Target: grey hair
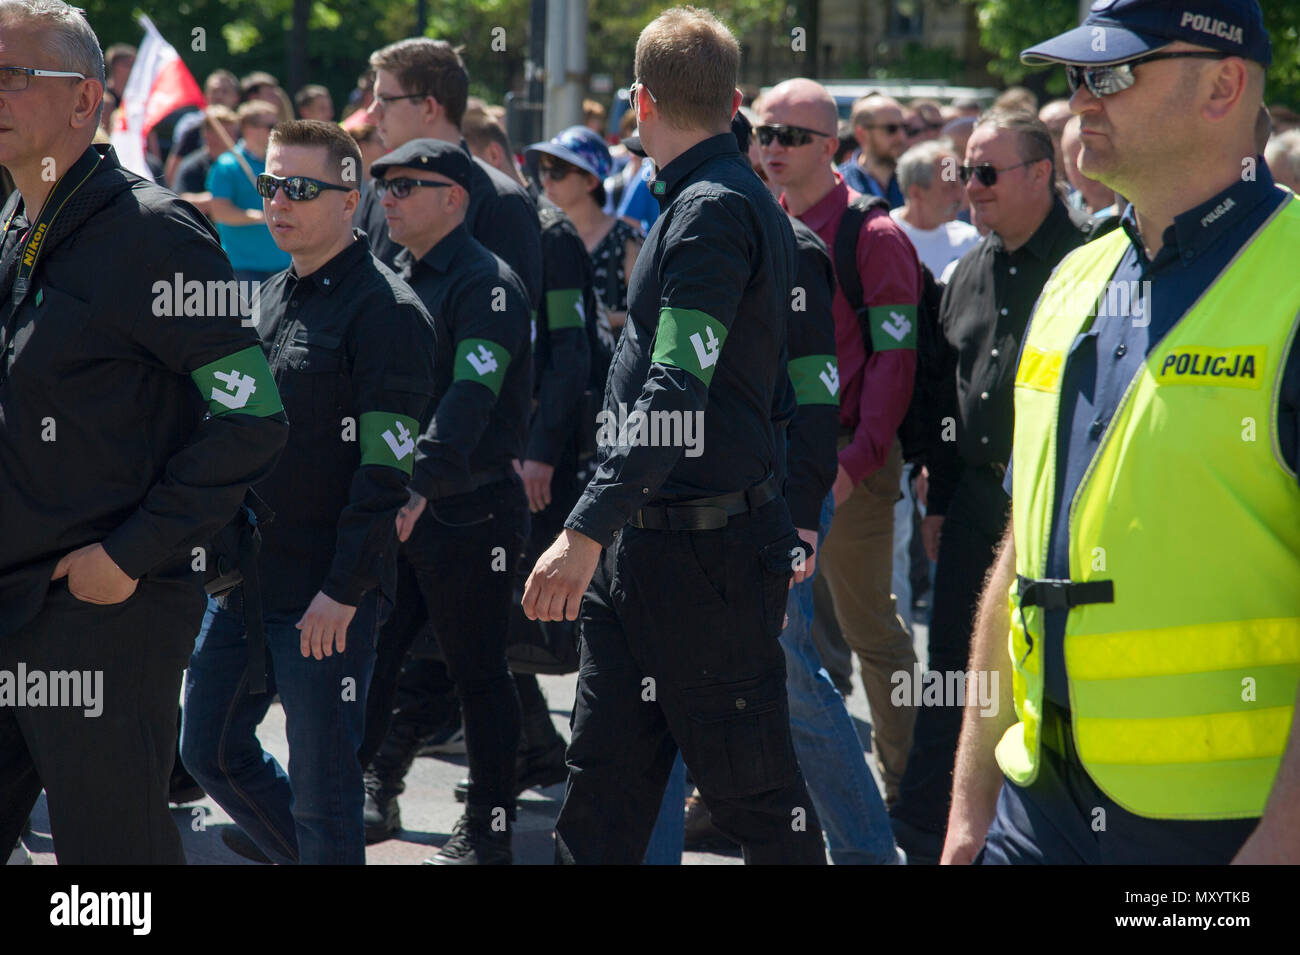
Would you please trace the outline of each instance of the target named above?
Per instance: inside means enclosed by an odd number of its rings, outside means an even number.
[[[83,11],[60,0],[0,0],[0,26],[33,25],[42,30],[44,51],[57,57],[61,69],[78,72],[106,87],[105,62],[98,38],[87,20]],[[103,97],[95,117],[95,126],[99,125],[103,108]]]
[[[1051,175],[1048,182],[1055,183],[1057,174],[1055,163],[1055,146],[1050,132],[1046,125],[1033,114],[1019,110],[995,107],[978,116],[972,130],[991,125],[994,129],[1012,131],[1017,134],[1018,146],[1017,152],[1023,162],[1047,160],[1051,163]]]
[[[1289,172],[1288,178],[1292,181],[1300,181],[1300,129],[1293,129],[1286,132],[1274,135],[1269,141],[1264,152],[1267,164],[1272,168],[1277,168],[1285,164]]]
[[[941,138],[920,143],[910,148],[899,158],[896,171],[899,187],[905,197],[913,184],[926,190],[932,185],[940,160],[946,156],[955,156],[954,148],[951,140]]]

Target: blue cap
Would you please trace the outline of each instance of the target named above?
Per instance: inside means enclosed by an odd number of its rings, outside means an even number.
[[[548,142],[535,143],[525,149],[526,160],[530,165],[536,162],[539,154],[547,154],[562,160],[603,180],[610,172],[612,161],[608,148],[599,134],[584,126],[571,126]]]
[[[1083,25],[1023,51],[1019,56],[1025,64],[1059,63],[1089,65],[1107,65],[1121,63],[1181,40],[1257,62],[1266,67],[1271,64],[1271,45],[1257,0],[1095,0]]]

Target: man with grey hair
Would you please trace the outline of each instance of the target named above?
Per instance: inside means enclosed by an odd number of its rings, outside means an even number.
[[[236,315],[176,314],[171,303],[194,284],[233,286],[232,270],[206,220],[177,196],[123,169],[110,147],[92,145],[104,89],[104,65],[97,37],[80,13],[59,0],[0,0],[0,161],[12,174],[17,188],[0,212],[0,297],[7,305],[0,336],[0,654],[0,673],[74,669],[102,673],[102,718],[86,718],[81,708],[14,705],[0,695],[0,846],[12,846],[43,787],[47,793],[53,839],[60,863],[183,863],[181,840],[167,807],[168,777],[174,763],[179,682],[204,612],[199,565],[216,559],[207,546],[238,509],[248,487],[269,472],[288,434],[281,401],[257,337]]]
[[[913,244],[919,257],[938,280],[946,281],[948,268],[979,241],[979,233],[972,225],[957,220],[956,216],[965,203],[965,192],[959,176],[960,161],[948,140],[940,139],[923,142],[909,149],[900,159],[898,169],[899,184],[905,199],[904,205],[891,211],[891,215]]]
[[[1294,192],[1300,192],[1300,130],[1293,129],[1271,137],[1264,152],[1265,159],[1276,183],[1290,189]]]

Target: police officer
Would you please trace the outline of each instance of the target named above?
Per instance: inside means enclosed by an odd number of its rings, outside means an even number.
[[[464,224],[473,173],[472,159],[455,144],[421,138],[404,144],[371,166],[393,238],[404,246],[397,263],[430,312],[446,319],[452,350],[438,364],[434,410],[419,440],[409,502],[398,515],[397,527],[461,704],[471,778],[464,815],[432,864],[510,864],[515,774],[520,722],[518,698],[506,664],[505,650],[514,575],[528,532],[528,503],[512,462],[522,456],[528,427],[532,382],[528,299],[523,284],[507,265],[470,236]]]
[[[999,676],[1002,703],[994,717],[966,707],[944,858],[950,862],[1012,863],[1153,863],[1300,862],[1300,830],[1293,821],[1300,794],[1300,736],[1294,717],[1300,659],[1300,453],[1300,360],[1294,347],[1300,292],[1292,265],[1300,233],[1300,200],[1275,187],[1253,141],[1271,47],[1256,0],[1101,0],[1082,26],[1023,52],[1024,60],[1064,63],[1082,130],[1081,171],[1131,199],[1119,228],[1067,255],[1043,290],[1025,339],[1015,381],[1010,525],[981,607],[970,666]]]
[[[0,843],[12,848],[42,788],[46,789],[56,852],[61,863],[182,863],[185,855],[167,804],[167,778],[173,764],[179,683],[202,616],[201,569],[211,537],[232,518],[249,484],[267,474],[289,433],[276,388],[253,331],[243,327],[231,269],[204,217],[170,193],[121,168],[112,148],[91,146],[102,108],[104,63],[97,38],[80,11],[55,2],[38,19],[15,5],[0,24],[0,48],[10,52],[0,78],[5,130],[0,136],[0,160],[18,187],[0,213],[0,610]],[[81,699],[35,699],[36,675],[56,670],[80,676]]]
[[[741,156],[728,124],[741,99],[734,87],[740,53],[734,37],[709,12],[674,7],[648,25],[637,42],[634,98],[642,144],[659,168],[652,189],[664,211],[651,231],[630,282],[629,315],[607,383],[600,467],[567,520],[564,532],[535,565],[525,591],[524,612],[547,621],[582,616],[582,659],[569,754],[570,778],[557,825],[557,859],[572,863],[641,861],[674,757],[679,746],[719,829],[740,843],[749,862],[825,863],[819,826],[796,762],[791,740],[780,634],[798,538],[774,474],[778,461],[772,418],[786,338],[786,299],[796,267],[795,241],[786,217]]]
[[[260,571],[266,652],[251,661],[246,647],[247,613],[257,612],[240,591],[211,602],[187,673],[181,753],[185,766],[269,859],[283,863],[364,864],[362,767],[357,757],[377,639],[396,595],[395,515],[405,502],[420,424],[434,391],[434,356],[449,345],[411,290],[371,254],[364,236],[351,228],[362,158],[354,140],[337,125],[308,119],[279,124],[271,134],[266,173],[256,180],[272,238],[294,261],[262,286],[258,328],[294,427],[285,455],[258,490],[275,515],[263,536]],[[291,760],[289,773],[263,751],[255,732],[277,690],[284,708]]]

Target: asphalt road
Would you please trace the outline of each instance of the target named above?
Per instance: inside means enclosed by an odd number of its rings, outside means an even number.
[[[403,828],[396,838],[367,847],[367,863],[373,865],[419,864],[445,842],[462,810],[451,794],[455,783],[465,775],[465,757],[419,757],[407,779],[407,790],[400,800]],[[182,836],[188,863],[203,865],[254,865],[229,850],[221,839],[221,828],[233,825],[229,816],[209,797],[171,811]],[[547,788],[531,790],[520,796],[513,843],[516,864],[548,865],[553,863],[553,826],[563,794],[562,783]],[[576,683],[575,675],[538,678],[550,704],[553,722],[566,739]],[[37,864],[55,864],[45,797],[43,793],[32,816],[32,833],[24,839]],[[282,707],[273,703],[258,732],[264,746],[285,766],[288,755]],[[854,673],[854,691],[846,700],[866,749],[869,745],[869,713],[859,673]],[[682,863],[704,865],[741,864],[740,857],[686,852]],[[924,666],[926,627],[918,625],[914,628],[918,654]],[[873,758],[868,755],[868,764],[876,774]]]

